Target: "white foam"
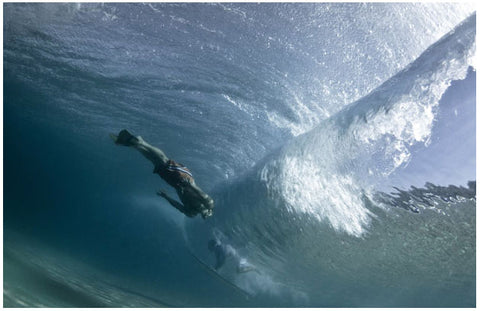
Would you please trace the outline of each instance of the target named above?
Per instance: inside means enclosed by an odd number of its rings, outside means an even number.
[[[285,147],[278,158],[268,163],[260,173],[261,180],[266,184],[270,196],[283,204],[289,212],[309,214],[322,222],[326,222],[336,230],[360,237],[366,231],[373,215],[363,204],[364,197],[379,183],[399,167],[407,164],[411,156],[410,147],[415,144],[422,143],[428,145],[435,120],[436,109],[442,96],[453,80],[465,78],[475,50],[472,34],[472,22],[471,18],[463,26],[428,49],[418,60],[374,92],[358,101],[309,132],[297,137]]]
[[[280,162],[272,163],[274,166],[266,166],[262,172],[263,180],[268,183],[269,190],[275,192],[274,196],[280,193],[288,211],[312,215],[320,221],[327,221],[335,230],[344,231],[355,236],[359,236],[364,232],[363,228],[369,224],[372,214],[363,206],[360,195],[362,190],[357,184],[352,176],[337,174],[325,166],[321,166],[315,159],[306,159],[301,156],[295,157],[287,156]],[[331,175],[325,172],[332,172]]]
[[[297,55],[303,55],[309,67],[303,68],[301,73],[294,74],[294,70],[290,69],[286,78],[280,82],[285,91],[282,95],[290,107],[285,114],[281,112],[269,113],[268,118],[274,126],[291,131],[292,136],[297,136],[310,130],[320,122],[349,104],[363,97],[417,58],[426,48],[451,30],[463,19],[475,11],[471,4],[429,4],[409,4],[386,6],[369,5],[365,7],[357,7],[358,14],[365,10],[364,14],[374,14],[387,17],[372,20],[340,18],[338,23],[324,19],[313,20],[307,25],[302,25],[307,29],[314,24],[321,30],[327,22],[330,36],[322,36],[318,33],[310,34],[310,43],[318,43],[318,50],[310,49],[308,43],[293,45]],[[286,51],[294,38],[277,38],[267,37],[268,41],[274,39]],[[320,16],[328,11],[327,6],[320,6],[314,10]],[[341,16],[347,11],[335,12]],[[362,35],[363,41],[358,41],[358,35]],[[301,24],[302,20],[297,21]]]

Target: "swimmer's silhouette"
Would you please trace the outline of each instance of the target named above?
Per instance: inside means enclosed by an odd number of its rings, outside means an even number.
[[[149,144],[139,136],[134,136],[124,129],[117,135],[109,134],[117,145],[133,147],[145,156],[149,160],[154,164],[154,173],[156,173],[170,185],[175,188],[181,203],[168,196],[165,192],[161,190],[156,193],[166,199],[170,204],[188,217],[193,217],[199,214],[204,218],[212,216],[214,204],[213,199],[201,190],[196,184],[190,171],[184,166],[168,158],[163,151]]]

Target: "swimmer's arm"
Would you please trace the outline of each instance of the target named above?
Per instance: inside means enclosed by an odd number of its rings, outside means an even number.
[[[158,191],[157,194],[158,195],[166,199],[170,204],[181,212],[189,217],[190,217],[183,204],[169,197],[166,193],[162,191]]]

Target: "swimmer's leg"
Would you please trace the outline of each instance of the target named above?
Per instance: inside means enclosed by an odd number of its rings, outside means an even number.
[[[135,137],[126,130],[122,130],[118,135],[110,134],[110,136],[116,144],[126,146],[130,146],[136,149],[141,153],[149,160],[153,163],[155,167],[158,165],[166,165],[169,159],[168,158],[163,151],[149,144],[142,139],[142,137],[138,136]]]

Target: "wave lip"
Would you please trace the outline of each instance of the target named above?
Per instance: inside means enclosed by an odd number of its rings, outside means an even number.
[[[363,204],[364,195],[370,196],[374,189],[384,178],[409,161],[411,146],[418,143],[428,145],[439,101],[453,80],[464,79],[475,55],[475,39],[476,15],[473,14],[452,31],[430,47],[415,61],[368,95],[350,105],[309,132],[297,137],[283,148],[279,156],[265,165],[259,173],[261,179],[267,186],[270,197],[284,201],[288,210],[313,215],[321,221],[327,221],[334,229],[358,236],[363,234],[373,215]]]
[[[421,209],[433,209],[442,202],[453,203],[464,202],[468,200],[472,200],[476,202],[476,181],[469,181],[466,188],[451,185],[447,187],[438,186],[431,183],[426,183],[424,188],[418,188],[413,186],[407,191],[394,187],[395,191],[389,194],[382,192],[377,193],[375,196],[375,201],[392,206],[397,206],[414,212],[419,213]]]

